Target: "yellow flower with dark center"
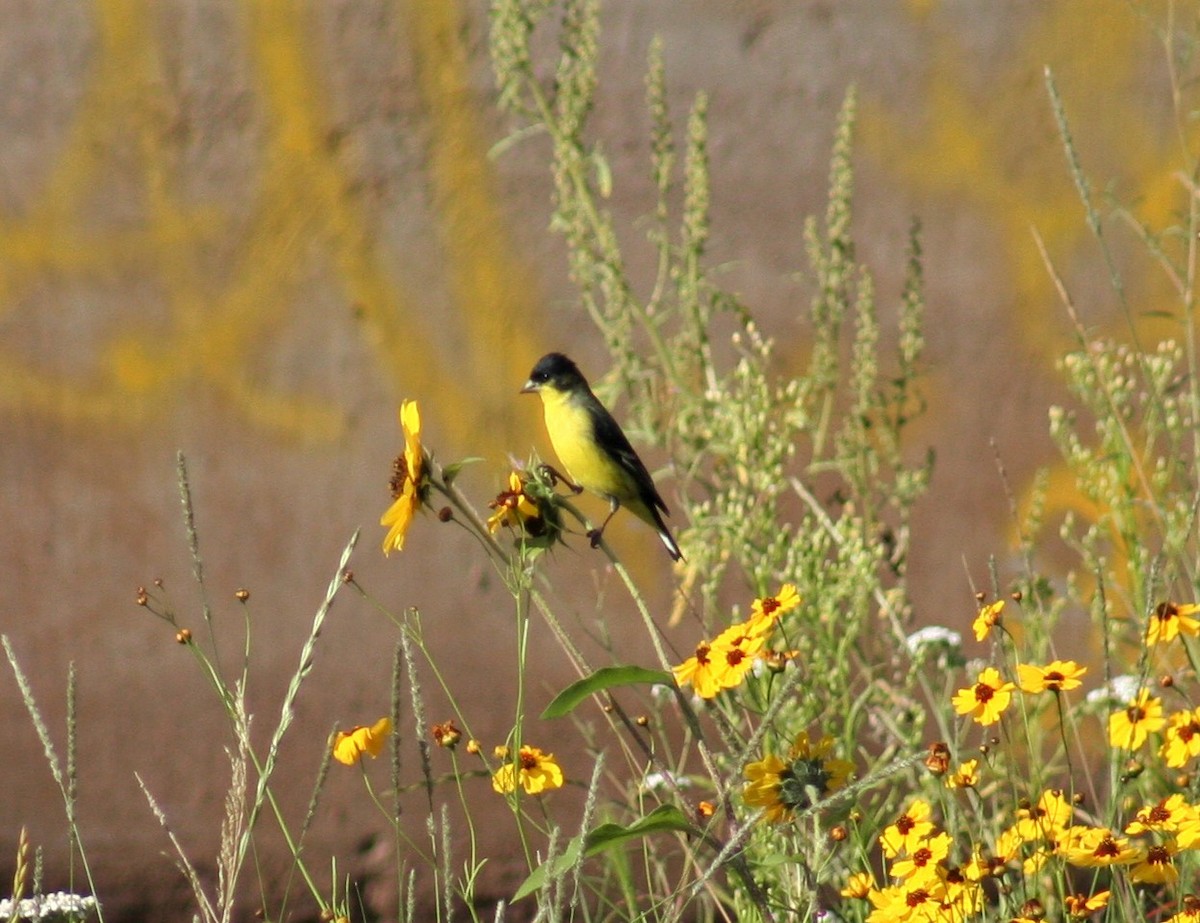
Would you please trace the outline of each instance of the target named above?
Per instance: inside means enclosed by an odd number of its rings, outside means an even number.
[[[948,857],[951,840],[949,835],[943,832],[925,839],[914,849],[895,859],[890,868],[891,875],[910,884],[932,877],[937,877],[940,863]]]
[[[1173,884],[1179,880],[1179,872],[1173,861],[1173,857],[1178,851],[1177,845],[1170,840],[1159,844],[1151,845],[1136,865],[1130,869],[1129,875],[1131,882],[1145,884]]]
[[[1056,660],[1043,667],[1029,664],[1021,664],[1017,666],[1019,688],[1026,693],[1035,694],[1047,691],[1059,692],[1078,688],[1081,684],[1081,677],[1087,672],[1087,668],[1068,660]]]
[[[378,757],[393,729],[393,725],[390,717],[383,717],[370,727],[358,726],[347,732],[338,731],[333,746],[333,758],[346,765],[353,765],[359,762],[365,753],[373,758]]]
[[[1065,895],[1064,904],[1070,916],[1077,918],[1087,917],[1104,909],[1107,905],[1112,891],[1106,890],[1092,895],[1078,894]]]
[[[855,872],[848,878],[845,885],[839,892],[841,896],[852,899],[863,900],[867,899],[875,887],[872,875],[868,872]]]
[[[783,585],[776,595],[758,598],[753,601],[749,622],[762,630],[770,631],[774,625],[783,615],[799,606],[802,600],[795,586],[789,583]]]
[[[1164,733],[1164,742],[1160,749],[1160,755],[1170,768],[1182,768],[1192,758],[1200,755],[1200,707],[1194,710],[1178,712],[1171,715]]]
[[[996,723],[1010,702],[1014,684],[1003,680],[998,670],[992,667],[982,669],[974,685],[959,690],[952,699],[955,710],[961,715],[969,715],[980,725],[987,726]]]
[[[971,759],[962,763],[951,773],[946,776],[946,786],[951,789],[964,788],[974,788],[979,782],[978,768],[979,764],[979,759]]]
[[[544,753],[538,748],[525,745],[520,748],[518,756],[515,761],[509,759],[507,748],[503,748],[505,762],[495,773],[492,778],[492,786],[495,791],[502,794],[513,793],[519,785],[528,795],[535,795],[559,788],[564,784],[564,774],[554,759],[554,755]]]
[[[1200,620],[1195,617],[1200,610],[1200,604],[1181,605],[1168,601],[1159,604],[1151,615],[1147,628],[1146,642],[1148,646],[1169,642],[1181,634],[1185,634],[1192,637],[1200,636]]]
[[[1047,843],[1056,841],[1059,835],[1068,829],[1074,814],[1074,808],[1062,790],[1052,789],[1043,792],[1034,806],[1017,810],[1017,820],[1012,829],[1014,835],[1020,843]]]
[[[421,422],[418,406],[415,401],[403,401],[399,412],[400,422],[405,441],[405,451],[393,462],[393,474],[390,484],[393,502],[380,519],[380,524],[389,528],[382,545],[385,555],[402,550],[407,532],[421,503],[422,479],[424,472],[424,457],[420,439]]]
[[[696,694],[703,699],[713,698],[723,688],[718,680],[724,666],[714,657],[712,642],[702,641],[695,649],[695,653],[681,664],[673,667],[672,672],[679,687],[691,684]]]
[[[813,743],[807,732],[800,732],[790,750],[786,761],[768,752],[761,760],[747,764],[743,772],[747,781],[743,793],[743,799],[747,806],[764,808],[763,820],[772,823],[790,821],[797,811],[805,810],[844,786],[853,767],[850,762],[831,757],[834,742],[831,736],[825,736]]]
[[[1116,865],[1128,865],[1141,862],[1145,855],[1125,837],[1116,834],[1108,828],[1100,827],[1077,826],[1069,829],[1064,833],[1056,847],[1056,852],[1065,857],[1070,864],[1083,867],[1104,867]]]
[[[931,805],[922,799],[915,799],[903,814],[887,827],[880,836],[880,843],[885,856],[891,859],[902,853],[912,853],[933,833],[934,825],[930,820],[931,814]]]
[[[1005,600],[997,600],[992,603],[981,608],[972,625],[973,631],[977,641],[982,641],[988,636],[994,626],[1000,623],[1003,610],[1005,606]]]
[[[1111,746],[1118,749],[1133,750],[1140,748],[1147,739],[1149,734],[1161,730],[1167,723],[1163,715],[1162,703],[1160,699],[1152,697],[1148,689],[1143,688],[1138,692],[1137,697],[1124,708],[1110,715],[1108,723],[1108,738]]]
[[[503,528],[517,528],[535,537],[545,533],[545,523],[539,505],[526,491],[527,483],[518,472],[514,471],[509,474],[509,487],[488,504],[495,511],[486,522],[489,530],[492,534]]]
[[[770,628],[773,623],[756,622],[753,618],[745,622],[737,623],[728,627],[711,642],[704,641],[697,647],[694,655],[671,669],[680,688],[690,683],[697,695],[705,699],[714,698],[722,689],[730,689],[740,685],[756,659],[763,655]]]
[[[1173,833],[1177,831],[1185,824],[1198,819],[1196,808],[1189,804],[1183,794],[1176,793],[1138,811],[1133,819],[1125,828],[1124,833],[1131,835],[1140,835],[1148,832]]]

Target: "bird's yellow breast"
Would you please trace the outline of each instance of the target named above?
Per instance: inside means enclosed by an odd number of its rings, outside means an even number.
[[[543,388],[541,392],[546,428],[556,454],[567,475],[578,484],[593,493],[625,500],[634,494],[628,477],[611,456],[596,444],[592,419],[586,406],[571,393]]]

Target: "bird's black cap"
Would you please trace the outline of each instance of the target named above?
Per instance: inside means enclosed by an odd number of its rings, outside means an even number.
[[[552,352],[543,356],[535,365],[522,391],[535,391],[547,383],[558,390],[567,390],[581,382],[586,382],[576,364],[564,354],[559,352]]]

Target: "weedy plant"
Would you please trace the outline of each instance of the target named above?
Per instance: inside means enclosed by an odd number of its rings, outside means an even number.
[[[1196,678],[1200,389],[1194,320],[1200,165],[1194,155],[1195,34],[1176,31],[1173,5],[1162,27],[1182,142],[1177,224],[1153,229],[1114,207],[1176,289],[1178,340],[1145,346],[1109,247],[1109,229],[1078,163],[1061,96],[1046,80],[1073,178],[1128,322],[1128,344],[1093,338],[1048,258],[1078,341],[1061,365],[1078,407],[1052,409],[1049,423],[1079,503],[1056,524],[1078,561],[1064,573],[1046,560],[1048,472],[1029,496],[1013,499],[1021,566],[976,595],[972,643],[944,626],[916,627],[906,581],[911,512],[927,487],[932,458],[905,442],[907,426],[923,411],[921,236],[913,227],[902,296],[880,312],[870,272],[856,260],[851,221],[855,92],[848,92],[835,127],[826,213],[805,223],[808,356],[792,375],[748,307],[718,286],[705,258],[710,224],[706,97],[697,95],[681,127],[670,111],[661,45],[651,46],[646,85],[650,169],[656,192],[646,236],[657,269],[642,291],[630,276],[607,200],[615,177],[587,122],[597,88],[600,0],[494,0],[491,45],[501,104],[517,124],[497,150],[548,138],[556,229],[567,242],[570,276],[613,361],[598,389],[607,400],[623,399],[631,436],[673,460],[659,478],[673,502],[684,559],[671,572],[672,603],[662,608],[603,541],[595,554],[624,587],[650,641],[646,662],[597,661],[558,612],[546,551],[591,527],[540,461],[497,475],[507,486],[484,506],[460,486],[461,464],[441,464],[422,442],[418,401],[400,407],[404,449],[394,466],[383,551],[400,551],[425,512],[469,530],[512,594],[518,655],[514,720],[507,740],[488,748],[471,733],[473,703],[425,643],[420,612],[388,612],[346,568],[353,540],[338,564],[265,748],[253,741],[244,696],[251,660],[248,645],[234,675],[220,669],[215,635],[193,639],[154,590],[139,597],[191,648],[229,718],[231,782],[214,891],[178,850],[203,920],[227,920],[263,814],[274,816],[322,919],[365,917],[351,881],[322,888],[302,849],[331,762],[354,766],[391,748],[387,790],[364,765],[363,782],[395,841],[397,917],[481,920],[476,822],[480,797],[506,799],[528,877],[495,908],[494,919],[659,920],[1025,921],[1082,919],[1200,923],[1200,898],[1190,892],[1198,870],[1200,718]],[[390,716],[330,735],[306,816],[294,830],[274,799],[271,777],[330,604],[350,587],[390,617],[397,633]],[[533,626],[546,625],[579,676],[537,717],[528,711],[525,654]],[[572,721],[592,769],[573,779],[536,738],[542,720]],[[1057,657],[1056,630],[1065,621],[1097,639],[1098,666]],[[427,842],[415,843],[400,822],[399,793],[415,788],[425,791]],[[427,722],[421,676],[431,677],[454,709],[452,720]],[[553,793],[571,780],[587,789],[581,812],[561,817]],[[449,805],[465,816],[467,855],[454,854]],[[198,581],[204,581],[182,459],[181,482]],[[399,751],[415,723],[419,768],[403,772]],[[270,920],[293,912],[287,896],[265,907]]]

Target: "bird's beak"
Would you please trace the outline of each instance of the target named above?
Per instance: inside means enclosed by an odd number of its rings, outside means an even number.
[[[539,390],[539,386],[531,379],[524,384],[519,393],[533,393]]]

